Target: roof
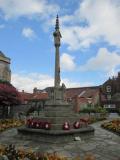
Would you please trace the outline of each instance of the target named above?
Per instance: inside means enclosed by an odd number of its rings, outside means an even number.
[[[43,92],[39,93],[40,92],[34,93],[20,92],[19,91],[21,98],[23,104],[25,101],[38,100],[44,100],[48,98],[48,94],[46,93],[41,93]]]
[[[94,94],[99,91],[99,86],[91,86],[93,87],[88,87],[74,88],[70,88],[66,89],[66,96],[69,97],[73,98],[74,97],[79,95],[81,97],[90,97]]]
[[[26,101],[27,101],[31,99],[32,95],[32,93],[23,92],[19,92],[20,94],[21,100],[23,104],[25,100]]]
[[[44,100],[48,98],[48,93],[33,93],[31,100]]]

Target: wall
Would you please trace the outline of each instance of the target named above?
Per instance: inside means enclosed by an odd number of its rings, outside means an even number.
[[[10,65],[10,59],[4,56],[3,57],[0,53],[0,79],[6,81],[10,82],[11,78],[11,74]]]

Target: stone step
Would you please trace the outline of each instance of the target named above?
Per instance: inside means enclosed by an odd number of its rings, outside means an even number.
[[[69,111],[70,112],[60,111],[58,112],[52,111],[48,112],[45,112],[45,116],[48,117],[60,117],[58,116],[63,117],[70,117],[75,115],[73,113]]]
[[[79,118],[81,116],[79,114],[75,113],[74,113],[71,111],[67,112],[63,111],[65,112],[61,111],[57,111],[59,112],[53,111],[47,112],[47,111],[43,113],[38,115],[33,116],[33,117],[42,118],[47,117],[45,118],[54,117],[55,118],[60,117],[64,117],[62,118],[67,117],[75,117]]]
[[[51,130],[63,130],[63,124],[52,124],[51,126]],[[73,123],[70,123],[70,129],[74,129]],[[83,128],[82,126],[81,128]],[[84,127],[85,127],[85,126],[84,125]],[[76,130],[77,130],[77,129],[76,128]],[[66,131],[67,131],[67,130],[66,129]]]
[[[55,117],[57,118],[53,117],[48,117],[50,118],[46,117],[42,117],[44,118],[37,118],[40,120],[44,122],[44,121],[49,122],[52,124],[64,124],[65,121],[66,123],[66,121],[70,123],[73,123],[78,120],[79,122],[79,118],[75,117]]]
[[[54,110],[58,111],[56,110],[67,110],[65,111],[69,110],[73,110],[73,106],[69,105],[62,105],[64,106],[60,105],[56,105],[58,106],[55,105],[53,106],[45,106],[44,110],[47,111]]]

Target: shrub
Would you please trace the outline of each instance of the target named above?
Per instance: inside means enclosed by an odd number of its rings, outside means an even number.
[[[120,135],[120,119],[114,119],[114,120],[107,122],[104,123],[100,126],[102,127],[109,130],[114,132]]]
[[[7,129],[11,128],[18,127],[24,124],[24,121],[22,121],[14,119],[6,119],[4,120],[0,120],[0,132],[5,131]]]
[[[11,160],[22,160],[26,159],[33,160],[67,160],[70,159],[64,156],[58,156],[58,154],[56,152],[52,153],[41,154],[40,152],[34,152],[31,150],[26,151],[23,149],[16,149],[14,145],[10,144],[12,145],[6,146],[1,145],[0,148],[0,158],[3,159],[5,159],[2,157],[6,157],[6,159]],[[95,160],[95,156],[92,154],[86,154],[83,160],[91,160]],[[82,160],[80,157],[76,157],[72,160]]]

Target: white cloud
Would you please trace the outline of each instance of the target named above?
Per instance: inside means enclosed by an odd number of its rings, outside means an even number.
[[[36,37],[36,35],[34,31],[35,30],[33,30],[30,28],[23,28],[22,33],[23,36],[27,38],[32,39]]]
[[[98,51],[97,55],[96,56],[91,58],[87,61],[85,65],[81,66],[80,65],[80,70],[85,71],[104,71],[108,73],[109,75],[114,74],[116,69],[120,66],[120,56],[119,54],[115,52],[111,52],[109,51],[105,48],[100,48]]]
[[[12,74],[12,78],[11,83],[20,91],[24,90],[28,92],[32,92],[34,87],[36,87],[40,89],[45,89],[43,88],[49,87],[54,85],[54,78],[48,75],[44,75],[37,73],[30,73],[28,74]],[[63,83],[67,86],[65,87],[76,87],[89,86],[93,84],[89,82],[87,82],[82,83],[70,81],[69,79],[65,78],[61,80],[61,83]]]
[[[28,92],[32,92],[33,88],[36,87],[42,89],[47,88],[45,87],[53,86],[53,78],[51,76],[39,74],[40,73],[31,73],[27,74],[12,74],[12,78],[11,83],[17,88],[18,88],[19,91],[24,90]]]
[[[48,1],[49,0],[0,0],[0,8],[5,18],[6,19],[22,17],[36,18],[37,16],[40,17],[40,16],[45,17],[55,14],[59,9],[58,5],[53,4],[49,4]]]
[[[120,21],[120,1],[116,0],[99,0],[101,1],[95,0],[86,0],[81,2],[79,8],[72,14],[74,15],[67,15],[63,16],[61,22],[62,22],[63,42],[67,44],[68,44],[68,49],[74,50],[77,49],[89,47],[90,45],[99,41],[99,40],[103,40],[107,42],[111,45],[115,45],[119,47],[120,47]],[[88,25],[82,26],[80,25],[81,21]]]
[[[70,54],[64,53],[61,55],[61,60],[60,58],[61,62],[61,66],[62,70],[67,71],[71,71],[75,70],[76,66],[74,60],[75,58],[74,57],[69,55]]]

